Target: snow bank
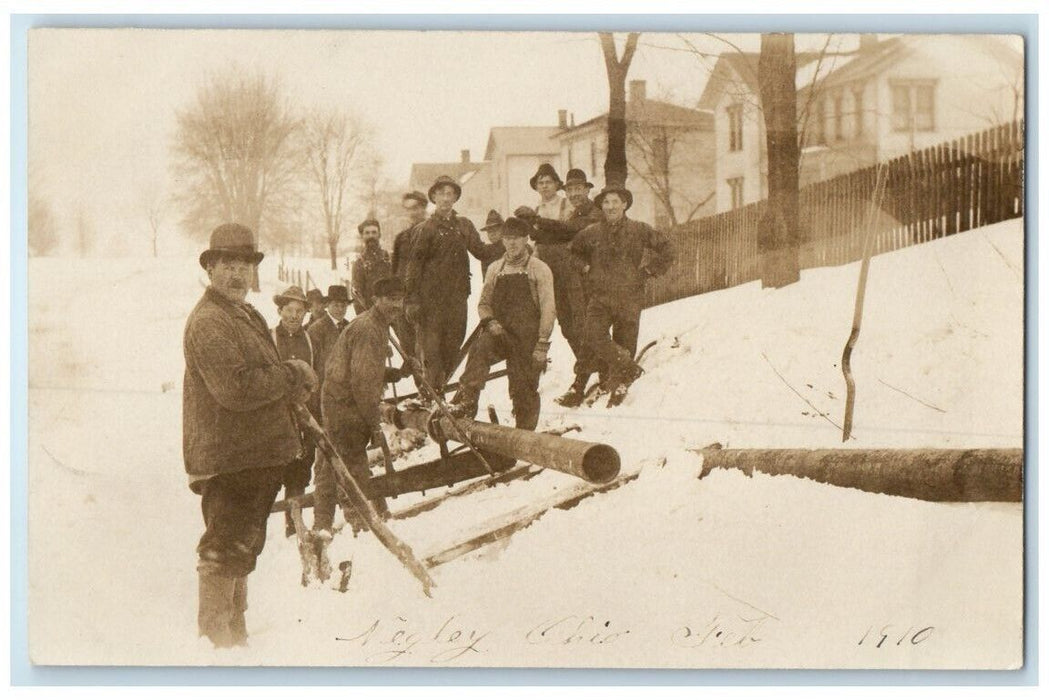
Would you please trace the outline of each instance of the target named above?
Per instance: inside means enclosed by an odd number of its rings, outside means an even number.
[[[826,486],[792,478],[717,471],[699,481],[700,458],[688,450],[717,441],[728,447],[840,447],[844,386],[838,362],[851,325],[858,265],[804,271],[801,283],[778,291],[747,285],[646,310],[640,339],[660,341],[645,359],[646,373],[620,408],[561,409],[549,400],[571,383],[569,350],[557,337],[551,369],[540,382],[545,406],[540,428],[579,423],[579,438],[612,443],[638,480],[565,511],[553,510],[510,539],[434,569],[438,587],[431,601],[373,538],[339,535],[331,557],[354,562],[349,591],[300,587],[298,554],[277,516],[250,588],[250,648],[216,653],[195,637],[196,576],[194,547],[201,531],[198,499],[186,488],[181,461],[181,327],[207,281],[195,260],[35,260],[30,261],[30,645],[37,663],[658,666],[1006,667],[1020,663],[1022,602],[1022,508],[1011,504],[934,504]],[[879,257],[872,262],[863,326],[852,360],[858,389],[853,447],[1021,447],[1023,355],[1023,224],[1013,221]],[[492,488],[391,526],[423,556],[469,537],[483,522],[573,487],[573,477],[546,472],[529,481]],[[261,269],[264,290],[250,300],[275,323],[276,261],[267,259]],[[481,396],[510,420],[504,380]],[[346,273],[306,261],[322,287]],[[413,494],[390,502],[394,511],[422,498]]]

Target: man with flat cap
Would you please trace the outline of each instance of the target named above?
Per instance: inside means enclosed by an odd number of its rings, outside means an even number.
[[[504,256],[490,266],[484,280],[478,311],[483,330],[471,347],[460,382],[460,388],[452,402],[460,414],[471,418],[476,414],[479,396],[491,365],[501,360],[506,359],[509,392],[513,407],[516,427],[533,431],[537,424],[540,408],[538,385],[540,374],[545,368],[556,311],[552,276],[548,266],[531,253],[526,242],[531,229],[526,222],[515,217],[509,217],[502,228],[502,241],[506,249]]]
[[[609,405],[618,405],[623,399],[630,384],[641,373],[638,365],[634,362],[644,290],[647,279],[664,274],[675,257],[667,235],[642,222],[628,219],[625,214],[633,202],[632,193],[622,185],[614,183],[605,187],[595,199],[595,203],[603,212],[604,220],[587,227],[575,237],[571,244],[571,250],[583,267],[587,292],[587,305],[584,327],[584,336],[590,365],[579,368],[584,372],[603,371],[602,390],[610,393]]]
[[[281,360],[295,359],[303,361],[313,366],[313,350],[311,338],[302,325],[307,305],[307,297],[299,287],[293,285],[273,297],[281,321],[271,331]],[[310,481],[315,449],[312,437],[303,432],[304,455],[293,461],[285,468],[283,482],[285,499],[303,495]],[[315,417],[319,417],[319,392],[313,395],[306,406]],[[295,531],[290,509],[285,514],[286,525],[285,532],[286,536],[293,536]]]
[[[326,431],[339,455],[381,514],[387,513],[384,499],[367,494],[367,483],[370,476],[366,451],[368,443],[380,430],[380,404],[386,382],[396,381],[402,377],[399,370],[385,367],[389,349],[388,331],[391,323],[403,310],[403,285],[398,277],[388,277],[376,281],[374,288],[374,303],[370,309],[350,321],[335,343],[326,368],[322,392],[322,413]],[[336,501],[335,483],[333,479],[321,479],[319,474],[315,490],[314,529],[324,541],[330,541]],[[348,513],[351,522],[360,527],[360,520]]]
[[[184,331],[183,442],[184,463],[193,492],[200,494],[205,531],[197,546],[199,583],[198,631],[218,648],[246,644],[247,576],[252,572],[265,543],[267,521],[288,464],[302,456],[303,447],[290,404],[306,402],[316,387],[316,376],[308,363],[300,359],[281,360],[264,318],[244,300],[263,253],[257,251],[253,231],[242,225],[228,222],[212,231],[209,248],[200,255],[199,262],[211,282],[188,318]]]
[[[375,218],[369,218],[358,225],[358,232],[364,242],[364,248],[353,263],[351,284],[355,311],[358,316],[370,307],[373,302],[372,288],[376,280],[391,276],[392,268],[390,254],[380,246],[380,224]]]
[[[481,261],[489,259],[498,248],[498,244],[485,244],[474,226],[468,219],[458,216],[453,207],[461,195],[461,185],[449,176],[439,176],[429,190],[428,197],[435,205],[433,216],[418,225],[414,234],[412,252],[407,271],[405,313],[409,321],[415,324],[417,333],[417,347],[427,380],[439,391],[447,380],[466,334],[467,312],[467,299],[470,292],[470,273],[468,253]]]

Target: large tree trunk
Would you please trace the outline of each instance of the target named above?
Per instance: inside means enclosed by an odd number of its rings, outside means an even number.
[[[328,245],[329,249],[331,266],[331,270],[333,271],[337,270],[337,250],[338,244],[337,240],[333,240],[329,239]]]
[[[639,33],[633,32],[628,35],[622,58],[617,58],[613,34],[609,33],[599,33],[608,77],[609,89],[609,108],[607,130],[607,150],[604,171],[606,185],[614,183],[625,185],[627,178],[626,137],[626,78],[637,44]]]
[[[799,180],[800,152],[798,139],[795,77],[796,67],[793,34],[762,34],[758,71],[763,114],[766,128],[769,192],[766,211],[760,225],[758,240],[761,257],[762,287],[782,287],[798,281],[800,277],[798,253],[800,239],[799,224]]]

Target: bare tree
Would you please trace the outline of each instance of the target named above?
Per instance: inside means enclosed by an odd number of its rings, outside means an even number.
[[[160,225],[166,214],[166,203],[164,197],[160,194],[153,192],[144,196],[143,201],[143,205],[150,230],[150,235],[152,254],[154,258],[158,257],[158,247],[159,231]]]
[[[715,195],[714,189],[698,192],[689,189],[685,183],[696,180],[698,165],[681,161],[689,153],[688,140],[696,133],[694,129],[678,125],[655,123],[644,118],[643,112],[627,124],[627,139],[631,152],[637,158],[629,163],[630,170],[642,180],[653,193],[666,213],[667,222],[672,226],[691,221]],[[689,170],[687,176],[683,176],[681,170]],[[637,108],[643,111],[643,105]]]
[[[626,77],[635,52],[640,34],[636,32],[628,33],[622,56],[617,56],[614,37],[611,32],[603,32],[599,34],[609,85],[609,106],[607,136],[608,147],[604,166],[605,182],[625,184],[627,177],[626,138]]]
[[[344,114],[333,110],[326,112],[316,112],[307,119],[304,131],[305,152],[313,185],[319,195],[332,271],[337,268],[338,245],[343,231],[345,207],[352,174],[359,169],[362,149],[371,136],[359,122]]]
[[[173,146],[175,182],[179,188],[174,196],[182,208],[181,224],[191,236],[203,237],[221,222],[235,221],[250,227],[260,239],[265,239],[267,228],[281,229],[285,220],[301,205],[302,158],[293,141],[300,125],[283,98],[277,80],[261,73],[249,74],[240,68],[234,67],[205,81],[198,89],[194,103],[177,113],[177,131]]]
[[[40,195],[29,194],[27,219],[28,253],[31,257],[50,255],[58,247],[59,239],[57,221],[50,203]]]
[[[781,287],[798,281],[800,277],[798,253],[799,243],[799,185],[800,155],[797,114],[796,69],[793,34],[767,34],[762,34],[758,74],[766,131],[769,192],[768,202],[758,233],[758,243],[761,251],[762,287]]]

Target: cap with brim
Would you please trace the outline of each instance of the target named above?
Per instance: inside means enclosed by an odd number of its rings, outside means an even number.
[[[490,210],[487,216],[486,223],[480,230],[487,231],[501,227],[504,225],[504,221],[500,214],[495,210]]]
[[[303,292],[300,287],[294,285],[289,287],[281,293],[274,296],[273,301],[279,308],[293,301],[298,301],[306,305],[308,301],[307,297]]]
[[[403,297],[405,293],[403,282],[399,277],[392,276],[379,279],[374,283],[373,290],[374,297],[396,298]]]
[[[529,181],[532,189],[537,190],[538,179],[543,176],[548,176],[554,179],[558,185],[559,190],[563,184],[561,179],[554,168],[550,163],[542,163],[539,167],[535,175],[532,176]]]
[[[414,200],[425,206],[428,202],[426,195],[419,191],[412,191],[405,193],[402,197],[402,201],[409,199]]]
[[[351,301],[348,294],[347,287],[343,285],[332,285],[328,287],[328,292],[324,299],[325,303],[338,302],[350,303]]]
[[[566,188],[571,185],[583,185],[590,189],[596,186],[593,183],[589,182],[583,170],[579,169],[570,169],[566,175],[563,187]]]
[[[435,203],[434,194],[436,190],[444,186],[449,186],[453,187],[456,193],[456,200],[460,199],[462,190],[460,184],[448,175],[443,175],[438,177],[432,186],[428,189],[428,197],[431,202]]]
[[[633,201],[633,194],[623,186],[619,185],[608,185],[593,199],[596,206],[601,207],[606,195],[612,193],[618,194],[625,202],[625,210],[629,209],[632,205]]]
[[[526,222],[519,218],[511,216],[506,219],[503,226],[502,233],[503,237],[527,237],[532,231],[532,227]]]

